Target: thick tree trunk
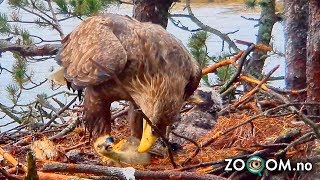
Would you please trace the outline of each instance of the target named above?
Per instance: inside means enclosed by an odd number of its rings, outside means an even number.
[[[310,0],[309,3],[309,28],[307,46],[307,98],[308,102],[320,102],[320,1],[318,0]],[[309,113],[313,115],[320,115],[320,113],[319,108],[310,108]],[[317,122],[320,122],[319,118]]]
[[[306,88],[306,71],[307,51],[306,46],[307,42],[308,28],[308,0],[284,0],[285,23],[284,24],[285,28],[284,32],[285,36],[285,44],[286,66],[286,73],[285,80],[287,89],[302,89]],[[302,102],[306,100],[306,92],[298,95],[291,95],[290,97],[291,101],[302,101]]]
[[[134,2],[133,17],[142,22],[151,22],[155,24],[158,24],[165,28],[167,27],[168,19],[169,12],[168,11],[174,1],[175,0],[134,0]]]
[[[261,11],[259,28],[256,43],[258,44],[262,44],[269,45],[271,37],[272,31],[274,25],[277,20],[277,18],[275,14],[275,0],[268,0],[268,2],[263,5],[261,5]],[[264,64],[266,57],[265,58],[266,53],[258,51],[254,51],[253,54],[252,59],[249,63],[247,67],[248,72],[255,77],[260,79]]]

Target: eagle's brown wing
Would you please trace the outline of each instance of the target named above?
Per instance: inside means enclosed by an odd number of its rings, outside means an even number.
[[[91,18],[88,18],[83,22],[70,34],[62,41],[63,47],[60,54],[57,58],[58,63],[65,68],[65,77],[67,81],[71,82],[73,87],[80,88],[92,85],[96,85],[101,83],[110,79],[112,75],[120,73],[123,69],[127,61],[127,53],[118,39],[113,33],[112,29],[113,23],[111,18],[96,16]],[[110,71],[108,72],[96,66],[92,61],[95,61]]]
[[[202,72],[200,67],[195,67],[189,79],[188,83],[185,88],[185,92],[184,96],[185,100],[191,96],[198,87],[202,76]]]

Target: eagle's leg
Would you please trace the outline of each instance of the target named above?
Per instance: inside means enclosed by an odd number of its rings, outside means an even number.
[[[111,131],[111,113],[110,111],[111,101],[108,101],[108,97],[102,96],[97,87],[96,91],[94,87],[87,87],[85,91],[84,104],[84,112],[83,119],[87,128],[88,128],[89,132],[96,136],[108,134],[110,135]]]
[[[136,108],[132,102],[130,102],[128,114],[129,123],[131,130],[131,136],[133,136],[139,139],[141,139],[142,135],[143,127],[143,117],[140,111],[137,111],[135,110]]]

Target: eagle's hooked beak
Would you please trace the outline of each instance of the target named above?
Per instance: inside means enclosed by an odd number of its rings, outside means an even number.
[[[148,124],[146,120],[143,120],[143,131],[141,140],[140,144],[138,148],[138,152],[143,153],[143,152],[147,152],[152,146],[156,140],[157,138],[157,136],[153,135],[152,131],[152,127]]]
[[[61,68],[60,68],[51,74],[48,78],[48,79],[53,81],[54,82],[59,85],[66,85],[67,83],[65,79],[64,74],[65,69],[63,67]]]

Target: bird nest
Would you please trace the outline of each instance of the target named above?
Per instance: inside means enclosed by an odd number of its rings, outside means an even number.
[[[175,162],[179,165],[185,165],[178,167],[182,170],[195,170],[199,173],[207,173],[213,171],[213,166],[209,165],[201,165],[209,162],[215,163],[231,157],[236,157],[245,154],[250,154],[272,147],[274,150],[265,154],[269,158],[273,158],[275,154],[280,151],[292,141],[300,136],[308,132],[308,128],[305,124],[297,122],[296,116],[292,115],[273,117],[263,117],[256,118],[249,122],[248,120],[256,115],[250,110],[243,110],[243,111],[230,114],[219,117],[213,129],[208,133],[200,138],[195,140],[199,147],[206,143],[208,144],[204,147],[202,147],[198,154],[193,157],[196,148],[195,144],[190,142],[183,146],[182,150],[175,151],[173,155]],[[59,162],[95,164],[108,166],[102,162],[101,159],[92,148],[92,142],[88,142],[88,136],[83,128],[76,128],[73,132],[58,140],[54,140],[47,149],[51,147],[58,151],[59,157],[50,159],[45,161],[37,161],[37,167],[40,168],[45,164],[52,161]],[[149,165],[124,165],[121,167],[133,167],[138,170],[173,170],[169,157],[159,157],[155,156]],[[306,157],[311,151],[317,143],[317,139],[294,146],[285,152],[287,158],[294,159],[298,159]],[[125,138],[130,132],[129,125],[124,117],[117,118],[113,126],[113,136],[118,140]],[[20,162],[25,162],[26,153],[15,146],[6,145],[5,150],[15,157]],[[289,135],[292,140],[284,143],[278,139]],[[294,136],[290,136],[291,131],[299,131]],[[40,140],[43,139],[43,135],[35,137]],[[245,121],[249,123],[238,126]],[[185,163],[186,159],[190,159],[192,157],[188,163]],[[187,169],[194,165],[199,165],[193,168]],[[68,156],[67,160],[64,158]]]

